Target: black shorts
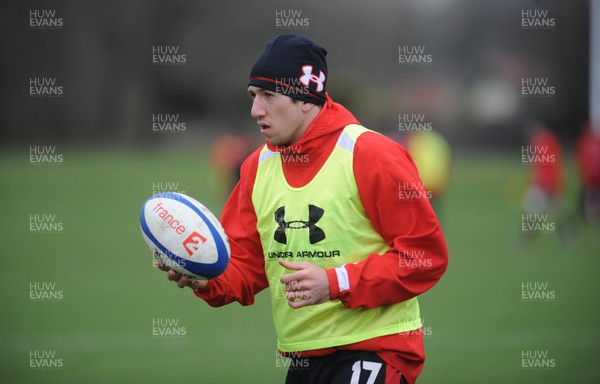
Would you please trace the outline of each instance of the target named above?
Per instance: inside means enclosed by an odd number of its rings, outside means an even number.
[[[343,350],[323,357],[305,358],[292,358],[285,384],[407,384],[403,376],[393,368],[388,366],[376,353],[365,351],[347,351]]]

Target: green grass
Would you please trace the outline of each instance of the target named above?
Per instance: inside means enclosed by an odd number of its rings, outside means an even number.
[[[197,198],[218,214],[223,200],[212,195],[207,182],[206,151],[127,151],[65,152],[63,165],[31,166],[26,149],[0,155],[2,207],[0,218],[3,250],[0,297],[3,309],[0,319],[0,381],[15,383],[116,383],[136,381],[150,383],[181,380],[203,383],[283,383],[286,371],[276,367],[275,353],[276,345],[267,292],[259,294],[255,306],[245,307],[235,304],[214,310],[186,290],[179,290],[152,266],[151,257],[142,239],[138,224],[139,209],[157,182],[177,182],[178,189]],[[419,383],[533,383],[594,382],[600,371],[594,360],[600,351],[600,334],[597,321],[599,298],[597,271],[600,263],[590,230],[584,232],[576,245],[565,247],[556,234],[543,234],[525,244],[520,229],[520,211],[513,199],[526,170],[519,162],[519,155],[462,155],[456,159],[451,187],[444,198],[441,215],[450,251],[450,267],[441,282],[420,298],[423,317],[432,334],[426,338],[427,362]],[[29,214],[52,213],[65,227],[59,234],[37,234],[29,232]],[[520,284],[524,282],[547,282],[557,298],[549,302],[522,302]],[[65,366],[57,370],[29,370],[29,350],[54,350]],[[551,370],[525,370],[520,367],[522,350],[546,350],[557,366]],[[29,282],[52,282],[65,295],[59,302],[29,300]],[[152,320],[158,318],[178,319],[187,334],[182,337],[153,337]]]

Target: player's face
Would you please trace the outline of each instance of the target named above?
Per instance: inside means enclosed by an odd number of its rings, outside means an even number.
[[[290,97],[260,88],[253,86],[248,86],[248,92],[253,99],[251,111],[252,117],[256,119],[262,133],[271,145],[280,146],[286,146],[291,145],[298,141],[307,128],[306,119],[306,115],[302,109],[303,102],[293,102]]]

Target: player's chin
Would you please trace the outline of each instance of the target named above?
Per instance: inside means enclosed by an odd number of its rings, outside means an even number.
[[[267,141],[270,145],[275,146],[281,146],[281,140],[279,140],[275,137],[272,137],[266,136]]]
[[[280,147],[287,146],[289,142],[289,139],[281,137],[281,136],[273,134],[274,135],[268,135],[270,136],[265,135],[269,144],[273,146],[278,146]]]

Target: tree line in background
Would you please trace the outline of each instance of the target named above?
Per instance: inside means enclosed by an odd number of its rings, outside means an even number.
[[[76,2],[63,0],[52,2],[25,1],[6,4],[0,16],[2,47],[0,101],[1,142],[6,146],[52,143],[114,145],[156,145],[167,142],[164,129],[179,127],[201,139],[224,131],[251,131],[256,127],[249,115],[250,103],[245,89],[250,68],[269,37],[284,33],[307,34],[328,48],[329,69],[328,90],[333,99],[345,104],[364,125],[385,133],[400,135],[412,127],[428,127],[442,133],[454,144],[468,146],[505,146],[523,142],[528,124],[540,121],[568,143],[578,134],[588,115],[589,1],[491,1],[413,2],[381,1],[376,7],[365,1],[326,2],[310,1],[300,3],[276,1],[236,2],[160,1]],[[524,28],[522,20],[553,20],[553,28]],[[61,18],[61,27],[32,28],[32,17],[37,24]],[[35,94],[36,90],[49,91],[51,87],[61,95]],[[528,94],[528,90],[553,90],[552,94]]]

